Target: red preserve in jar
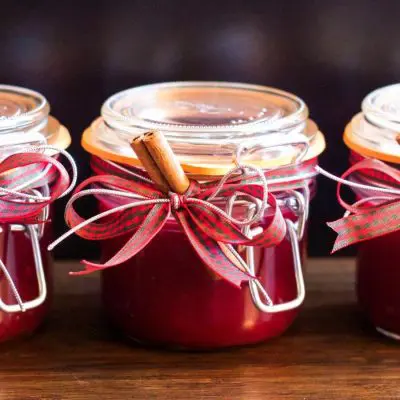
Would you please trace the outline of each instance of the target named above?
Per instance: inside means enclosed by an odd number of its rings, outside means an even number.
[[[138,342],[175,348],[208,349],[256,343],[281,334],[288,328],[297,314],[304,297],[302,262],[306,259],[305,241],[309,202],[315,191],[315,168],[317,157],[324,149],[324,138],[314,123],[308,119],[308,109],[302,100],[291,94],[267,87],[241,84],[208,82],[179,82],[150,85],[131,89],[117,94],[108,99],[102,107],[102,115],[84,132],[82,146],[93,155],[92,165],[95,175],[107,173],[133,180],[141,165],[129,144],[137,136],[149,131],[162,131],[187,175],[203,184],[214,184],[235,167],[234,160],[241,165],[257,166],[267,177],[269,192],[273,193],[283,216],[287,234],[280,243],[272,247],[235,246],[236,251],[252,274],[258,277],[237,287],[218,276],[206,266],[174,217],[170,217],[155,237],[135,256],[102,271],[102,293],[104,308],[111,322],[126,336]],[[254,210],[245,197],[217,198],[208,201],[235,218],[242,220],[248,218]],[[132,232],[103,240],[101,244],[103,261],[108,261],[132,238]],[[99,194],[97,198],[100,213],[129,204],[133,199]],[[248,228],[247,234],[256,235],[269,227],[274,214],[271,207],[267,207],[257,222]],[[118,219],[123,220],[121,214],[113,213],[104,219],[110,223]],[[112,185],[103,184],[97,187],[112,189]]]
[[[397,288],[400,284],[400,271],[398,261],[400,257],[400,232],[393,229],[392,232],[359,243],[358,247],[357,270],[357,294],[359,303],[364,312],[378,331],[392,338],[400,339],[400,292]],[[345,143],[351,149],[350,164],[355,165],[365,158],[382,161],[393,170],[399,177],[400,147],[398,139],[400,130],[400,83],[376,90],[368,95],[362,103],[362,112],[356,115],[346,127],[344,138]],[[380,189],[397,191],[397,199],[400,194],[399,179],[395,180],[379,171],[363,170],[352,175],[351,180],[356,183],[375,187]],[[358,201],[363,203],[367,206],[377,206],[383,201],[374,197],[388,195],[381,192],[377,193],[360,187],[354,189]]]
[[[42,322],[48,310],[51,291],[51,262],[47,252],[47,247],[51,238],[51,224],[25,224],[17,218],[17,222],[0,224],[0,342],[31,334]],[[17,154],[28,147],[47,144],[65,149],[71,141],[68,131],[49,115],[49,106],[45,98],[37,92],[13,86],[0,85],[0,162],[13,154]],[[37,168],[32,172],[34,165],[12,169],[0,175],[0,188],[17,189],[40,198],[50,194],[52,183],[45,171]],[[47,205],[42,214],[44,221],[52,211]],[[25,180],[41,179],[29,184]],[[21,184],[20,180],[23,175],[25,181]],[[55,156],[54,150],[50,155]]]

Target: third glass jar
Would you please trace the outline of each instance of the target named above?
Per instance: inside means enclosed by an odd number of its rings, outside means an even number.
[[[139,342],[176,348],[208,349],[259,342],[281,334],[288,328],[297,314],[304,297],[304,286],[302,265],[306,258],[306,229],[310,200],[314,195],[317,157],[324,149],[324,140],[315,123],[308,118],[308,109],[301,99],[291,94],[272,88],[243,84],[212,82],[177,82],[151,85],[130,89],[112,96],[103,105],[101,114],[84,133],[82,141],[83,147],[92,154],[93,173],[99,173],[97,166],[102,164],[118,175],[126,176],[141,165],[129,145],[132,139],[146,131],[159,130],[164,134],[186,173],[192,178],[205,182],[219,179],[234,167],[233,158],[239,151],[240,163],[261,167],[267,175],[270,190],[276,197],[287,224],[287,236],[279,245],[269,248],[256,247],[238,248],[239,252],[258,277],[272,301],[272,305],[267,303],[257,287],[245,285],[239,289],[212,274],[199,258],[175,220],[171,218],[154,239],[136,256],[121,265],[102,271],[103,304],[110,321],[127,336]],[[101,241],[103,260],[109,259],[128,241],[131,234]],[[106,199],[102,197],[97,199],[100,212],[122,204],[124,200]],[[244,201],[237,201],[232,214],[240,218],[249,214],[248,204]],[[272,216],[268,208],[257,229],[265,228]],[[215,201],[215,205],[226,210],[227,202]]]
[[[52,264],[47,248],[52,239],[51,224],[48,220],[54,210],[50,203],[44,208],[42,218],[45,223],[37,224],[25,224],[23,220],[13,223],[0,223],[0,342],[26,336],[30,334],[42,323],[48,312],[52,293]],[[0,161],[20,152],[26,152],[27,146],[49,145],[64,149],[69,146],[71,140],[68,130],[53,117],[49,115],[50,107],[46,99],[40,93],[20,87],[0,85]],[[21,175],[27,180],[41,177],[37,184],[33,184],[27,193],[39,196],[48,196],[54,183],[49,174],[43,175],[45,170],[31,165],[17,168],[0,175],[1,187],[16,189],[15,179],[21,181]],[[52,150],[50,155],[57,157],[57,152]]]
[[[394,339],[400,340],[400,292],[398,288],[400,284],[400,271],[398,263],[399,255],[400,231],[396,231],[358,244],[357,273],[357,293],[359,302],[366,315],[378,331]],[[365,158],[373,158],[384,162],[394,169],[398,169],[400,162],[400,146],[399,142],[400,122],[400,83],[378,89],[368,95],[362,102],[362,111],[354,117],[345,129],[344,140],[346,144],[350,149],[350,164],[353,165]],[[383,188],[399,188],[398,183],[381,174],[366,171],[355,175],[352,179],[358,183]],[[359,189],[355,189],[357,200],[370,198],[374,192]],[[370,205],[374,205],[373,200]]]

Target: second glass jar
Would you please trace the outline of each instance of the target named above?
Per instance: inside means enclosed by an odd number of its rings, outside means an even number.
[[[287,225],[287,236],[278,246],[269,248],[251,247],[237,249],[260,280],[274,305],[267,305],[257,288],[245,285],[240,289],[213,275],[201,261],[174,219],[170,219],[158,235],[137,255],[123,264],[102,272],[104,307],[111,321],[127,336],[139,342],[178,348],[208,349],[259,342],[281,334],[288,328],[297,314],[304,297],[304,286],[302,264],[306,257],[306,230],[309,202],[315,192],[315,168],[317,158],[324,148],[324,140],[316,125],[308,118],[308,110],[303,101],[294,95],[268,87],[229,83],[203,82],[180,82],[144,86],[119,93],[107,100],[102,109],[102,115],[85,131],[82,141],[84,148],[93,155],[94,165],[99,162],[107,163],[120,175],[129,177],[129,172],[140,165],[129,145],[133,138],[147,131],[160,130],[165,135],[187,174],[202,182],[219,179],[234,167],[233,158],[240,157],[240,163],[261,167],[268,176],[269,188],[276,196]],[[102,241],[101,246],[104,260],[109,259],[130,239],[128,235]],[[102,197],[97,200],[101,212],[122,204],[124,200],[113,200]],[[245,201],[236,203],[232,214],[242,218],[250,211]],[[267,225],[272,213],[267,209],[263,218],[255,229],[261,229]],[[217,206],[225,209],[226,203],[215,202]]]

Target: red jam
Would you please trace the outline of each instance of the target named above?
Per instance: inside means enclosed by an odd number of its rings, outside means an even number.
[[[374,238],[358,244],[357,265],[356,286],[358,302],[361,308],[367,317],[378,330],[382,333],[393,338],[400,339],[400,293],[398,289],[400,282],[400,271],[395,261],[399,255],[398,245],[400,242],[400,232],[394,232],[383,236]],[[371,194],[355,188],[356,199],[360,200]],[[350,163],[353,164],[360,160],[360,156],[353,152],[351,154]]]
[[[21,297],[24,302],[37,298],[39,294],[35,265],[31,241],[26,232],[21,230],[15,230],[11,231],[9,225],[1,225],[2,230],[0,234],[0,257],[6,266]],[[0,341],[19,338],[30,334],[41,324],[45,317],[49,307],[49,296],[47,296],[45,302],[36,308],[22,312],[9,313],[0,310]],[[47,288],[51,280],[49,274],[50,260],[46,249],[50,239],[50,228],[47,223],[44,234],[40,241],[41,252],[44,270],[47,278]],[[0,270],[0,297],[3,302],[7,304],[17,304],[16,300],[8,282],[3,273]]]
[[[272,314],[259,311],[253,303],[249,289],[246,285],[240,289],[234,287],[224,281],[213,276],[197,256],[186,237],[179,228],[175,220],[171,219],[157,236],[135,257],[119,266],[103,271],[102,280],[104,306],[111,321],[127,336],[138,342],[178,348],[207,349],[255,343],[280,335],[288,328],[298,313],[298,309]],[[255,248],[255,261],[257,274],[275,304],[293,300],[297,295],[291,246],[288,240],[284,240],[280,245],[270,248]],[[102,256],[105,261],[118,251],[131,236],[130,235],[102,241]],[[296,219],[290,210],[284,210],[284,218]],[[305,241],[300,242],[300,249],[303,260],[305,256]],[[105,211],[111,206],[100,200],[100,210]],[[269,216],[267,214],[262,224],[267,224]]]
[[[359,245],[357,267],[357,291],[359,303],[372,323],[380,330],[387,334],[394,334],[400,335],[400,293],[399,289],[400,281],[400,271],[399,267],[395,261],[399,256],[400,232],[396,232],[370,240]]]
[[[358,244],[356,285],[358,301],[361,308],[372,323],[380,332],[394,338],[400,339],[400,294],[397,287],[400,283],[400,271],[397,267],[397,264],[392,262],[398,258],[398,245],[400,238],[400,232],[395,232],[383,236],[374,238]],[[370,194],[359,189],[355,189],[357,200],[361,200]],[[352,157],[356,157],[353,152]]]

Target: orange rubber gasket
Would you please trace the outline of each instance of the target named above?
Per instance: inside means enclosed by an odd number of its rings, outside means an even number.
[[[398,164],[400,161],[400,157],[377,150],[372,149],[364,145],[359,143],[351,128],[351,122],[346,125],[345,130],[343,136],[343,140],[347,147],[356,152],[364,156],[378,159],[384,161]]]
[[[107,147],[93,137],[93,132],[90,126],[83,133],[81,141],[82,147],[91,154],[107,160],[131,166],[140,166],[140,161],[134,156],[133,152],[131,156],[122,155],[115,151]],[[200,165],[196,164],[182,163],[183,170],[190,174],[206,176],[220,176],[225,174],[234,167],[234,164],[225,164],[220,166],[210,165]],[[304,161],[315,158],[323,152],[326,146],[325,140],[323,135],[321,132],[317,132],[312,145],[304,159]],[[258,162],[252,161],[250,164],[263,168],[273,167],[287,164],[289,160],[282,158],[279,163],[274,159],[272,164],[271,160],[266,160]]]

